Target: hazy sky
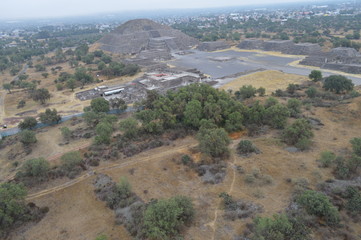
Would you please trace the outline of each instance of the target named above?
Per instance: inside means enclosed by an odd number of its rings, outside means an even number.
[[[279,3],[296,2],[300,0],[218,0],[0,0],[0,19],[9,18],[13,19],[22,18],[32,18],[51,17],[66,16],[81,15],[105,12],[112,12],[130,10],[158,9],[181,8],[200,8],[226,6],[231,6],[257,4],[268,4]],[[309,2],[313,0],[305,0]]]

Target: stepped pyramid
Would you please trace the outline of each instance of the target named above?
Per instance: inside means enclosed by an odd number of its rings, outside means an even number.
[[[147,19],[135,19],[127,22],[115,29],[112,33],[108,34],[98,41],[98,48],[102,50],[118,54],[136,55],[140,58],[155,60],[169,59],[171,56],[170,52],[173,51],[187,50],[199,44],[199,41],[183,33],[168,26],[157,23]]]

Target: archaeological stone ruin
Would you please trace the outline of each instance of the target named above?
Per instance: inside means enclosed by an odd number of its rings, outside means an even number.
[[[204,42],[200,44],[197,48],[198,50],[202,51],[206,51],[208,52],[220,50],[227,49],[231,46],[230,45],[224,41],[215,41],[213,42]]]
[[[321,48],[318,44],[306,43],[302,43],[296,44],[289,40],[276,40],[266,41],[255,39],[248,39],[241,42],[237,47],[241,49],[253,50],[275,51],[280,52],[285,54],[298,55],[306,55],[307,57],[300,62],[300,64],[334,70],[350,73],[357,74],[361,74],[361,54],[353,48],[347,48],[343,47],[335,48],[328,52],[323,52]]]
[[[180,51],[189,49],[199,44],[199,41],[183,33],[168,26],[157,23],[147,19],[138,19],[136,20],[132,20],[125,23],[113,31],[112,33],[108,34],[98,41],[98,47],[99,49],[117,54],[128,55],[135,55],[141,66],[143,62],[146,66],[146,60],[150,61],[163,60],[167,60],[171,59],[171,52],[176,51]]]

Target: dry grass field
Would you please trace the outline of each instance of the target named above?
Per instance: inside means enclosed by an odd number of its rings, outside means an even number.
[[[285,89],[291,83],[295,84],[299,84],[308,79],[307,77],[293,74],[289,74],[274,70],[268,70],[266,71],[258,72],[242,76],[222,86],[221,89],[227,90],[231,89],[233,92],[238,90],[244,85],[251,85],[257,88],[262,87],[266,88],[266,95],[271,93],[278,89]]]
[[[200,156],[192,150],[197,145],[197,141],[191,136],[174,142],[169,146],[165,146],[144,152],[129,158],[124,158],[109,162],[104,162],[98,167],[94,169],[97,173],[104,173],[110,175],[116,182],[123,176],[127,177],[132,186],[133,191],[146,202],[154,198],[166,198],[179,194],[188,196],[193,199],[197,212],[195,222],[192,226],[184,232],[186,239],[231,239],[244,230],[247,223],[251,222],[250,218],[232,221],[224,219],[221,199],[217,196],[222,192],[227,192],[236,199],[241,199],[253,202],[263,206],[263,216],[270,216],[283,210],[288,206],[294,186],[286,179],[307,179],[312,188],[317,184],[333,177],[329,169],[319,168],[317,161],[321,151],[332,150],[337,154],[351,148],[349,140],[354,137],[361,137],[361,131],[359,127],[361,123],[361,97],[348,104],[339,105],[334,108],[314,108],[304,112],[305,115],[319,119],[325,125],[318,130],[314,130],[313,144],[310,150],[304,152],[290,153],[285,150],[286,145],[279,140],[280,130],[270,130],[266,134],[256,137],[247,137],[243,134],[232,134],[233,140],[231,146],[232,155],[227,161],[227,174],[225,179],[222,183],[214,185],[204,184],[194,171],[176,163],[173,159],[178,159],[184,154],[192,155],[196,160]],[[44,240],[49,239],[72,239],[76,240],[93,239],[100,233],[108,235],[110,240],[131,239],[123,227],[115,225],[113,212],[107,208],[103,202],[96,200],[92,183],[95,176],[86,173],[77,181],[68,187],[54,187],[52,183],[45,187],[51,191],[38,195],[35,190],[30,200],[41,206],[47,206],[51,209],[44,219],[34,226],[21,232],[17,232],[11,239],[21,240],[26,239]],[[235,149],[240,139],[249,139],[261,150],[260,154],[242,157],[235,153]],[[262,174],[271,176],[272,183],[264,185],[255,183],[251,184],[245,182],[245,175],[259,170]],[[246,173],[241,174],[236,170],[236,166],[241,166]],[[352,222],[357,234],[361,234],[361,230]],[[40,139],[38,148],[44,147],[45,143]],[[323,239],[314,235],[312,239]]]

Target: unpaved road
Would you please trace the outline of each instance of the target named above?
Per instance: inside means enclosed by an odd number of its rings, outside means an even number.
[[[28,195],[26,199],[28,201],[50,194],[67,188],[83,181],[89,178],[98,173],[101,173],[105,171],[114,169],[119,168],[127,167],[133,165],[159,159],[162,159],[162,156],[187,149],[196,145],[197,144],[191,143],[185,143],[180,146],[167,148],[167,150],[158,152],[150,156],[146,157],[139,158],[137,155],[133,157],[129,161],[121,163],[103,167],[96,168],[78,177],[77,178],[55,187],[43,190],[39,192]]]

